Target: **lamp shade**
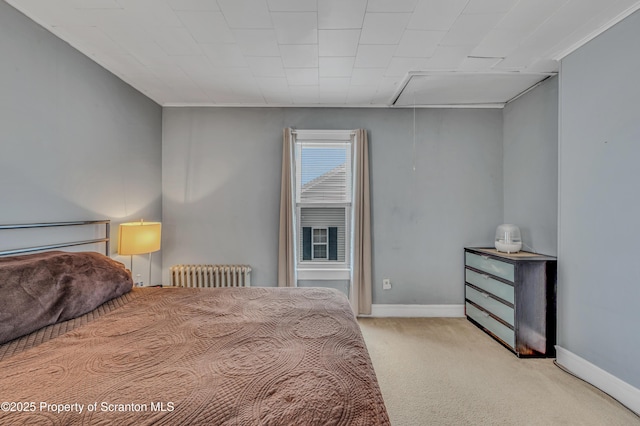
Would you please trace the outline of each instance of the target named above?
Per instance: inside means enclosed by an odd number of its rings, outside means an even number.
[[[132,255],[150,253],[159,250],[161,246],[161,222],[132,222],[130,223],[122,223],[119,227],[118,253],[121,255]]]

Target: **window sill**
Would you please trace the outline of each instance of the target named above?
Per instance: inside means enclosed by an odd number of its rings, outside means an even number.
[[[350,269],[338,268],[305,268],[303,269],[298,269],[297,274],[298,280],[350,280]]]

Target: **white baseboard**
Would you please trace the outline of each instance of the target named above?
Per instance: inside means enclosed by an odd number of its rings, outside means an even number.
[[[556,362],[561,366],[579,378],[591,384],[605,392],[636,413],[640,415],[640,390],[573,353],[559,346],[556,346]]]
[[[465,317],[464,305],[411,305],[389,304],[373,304],[370,317]]]

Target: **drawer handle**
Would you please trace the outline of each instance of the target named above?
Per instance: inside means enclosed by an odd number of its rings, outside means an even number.
[[[484,260],[488,260],[489,258],[489,256],[485,255],[481,255],[481,256]]]
[[[485,280],[489,279],[489,276],[486,274],[482,274],[482,276]]]
[[[489,318],[490,315],[489,314],[485,312],[481,312],[481,313],[485,318]]]
[[[481,293],[484,298],[488,298],[490,296],[486,293]]]

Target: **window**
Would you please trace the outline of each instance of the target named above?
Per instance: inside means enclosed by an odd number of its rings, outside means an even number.
[[[297,267],[299,279],[348,279],[350,260],[350,224],[352,200],[352,131],[295,131],[295,160],[294,164],[295,182],[295,206],[297,229]]]
[[[313,248],[312,253],[312,259],[315,260],[324,259],[328,259],[328,228],[312,228],[312,244]]]

